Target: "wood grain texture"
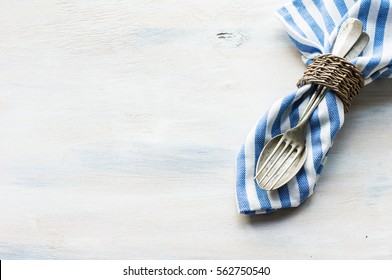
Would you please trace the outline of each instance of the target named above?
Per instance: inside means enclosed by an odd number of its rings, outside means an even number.
[[[285,0],[248,1],[62,1],[58,0],[0,1],[0,259],[392,259],[391,201],[392,197],[391,151],[390,147],[392,110],[391,81],[377,81],[370,85],[356,98],[342,130],[336,140],[313,196],[297,209],[284,210],[270,215],[248,217],[237,214],[235,199],[235,159],[238,150],[254,123],[275,100],[295,89],[295,83],[305,69],[300,57],[273,13]]]

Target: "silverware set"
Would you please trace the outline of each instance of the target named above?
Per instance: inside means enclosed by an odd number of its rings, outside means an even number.
[[[276,136],[269,141],[264,147],[258,159],[255,176],[254,178],[259,186],[263,189],[269,191],[277,189],[290,181],[300,170],[305,162],[307,154],[306,131],[309,120],[314,111],[325,96],[328,88],[324,86],[318,85],[313,92],[307,105],[297,125],[284,133]],[[332,49],[332,54],[336,56],[344,58],[348,61],[356,58],[365,48],[369,41],[369,37],[363,30],[362,24],[358,19],[349,18],[342,24]]]

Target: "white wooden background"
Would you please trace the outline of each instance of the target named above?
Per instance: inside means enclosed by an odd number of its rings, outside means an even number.
[[[270,215],[249,217],[237,214],[235,199],[235,161],[238,149],[255,122],[276,99],[291,92],[305,68],[273,12],[287,0],[181,1],[176,0],[158,1],[79,1],[45,0],[17,1],[3,0],[0,4],[0,259],[392,259],[392,179],[391,164],[392,110],[391,81],[378,81],[368,86],[356,100],[337,139],[313,196],[297,209],[282,210]]]

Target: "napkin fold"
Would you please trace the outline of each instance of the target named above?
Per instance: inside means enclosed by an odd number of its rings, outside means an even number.
[[[257,122],[247,136],[244,144],[238,153],[237,165],[236,195],[239,212],[243,214],[262,214],[271,212],[281,208],[295,207],[299,205],[312,195],[313,191],[336,135],[344,123],[344,107],[342,101],[329,90],[324,99],[313,113],[308,125],[306,138],[308,152],[305,164],[296,176],[285,185],[277,190],[267,191],[260,188],[254,179],[258,158],[265,144],[272,138],[297,124],[310,97],[308,93],[312,86],[306,85],[294,92],[275,102],[271,107]],[[325,53],[330,53],[338,31],[342,23],[349,17],[357,18],[362,22],[364,30],[370,37],[369,43],[361,55],[351,62],[360,70],[367,84],[378,78],[392,78],[392,9],[390,0],[364,0],[360,1],[348,0],[305,0],[296,0],[285,5],[276,12],[277,18],[283,23],[289,37],[301,53],[304,63],[308,65],[319,55]]]

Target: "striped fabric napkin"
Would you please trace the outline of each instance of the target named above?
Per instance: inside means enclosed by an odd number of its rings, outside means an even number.
[[[236,195],[239,212],[243,214],[250,214],[269,213],[281,208],[296,207],[306,200],[312,193],[335,137],[344,122],[344,108],[341,100],[329,91],[312,116],[307,131],[308,152],[305,165],[296,176],[284,186],[276,190],[270,191],[263,191],[254,180],[255,171],[258,158],[265,144],[273,137],[296,125],[307,103],[309,96],[306,92],[311,85],[307,85],[275,102],[272,106],[258,121],[248,135],[238,155],[237,167]],[[301,53],[304,63],[310,64],[316,56],[325,53],[330,53],[340,25],[349,17],[357,18],[362,22],[364,30],[370,37],[370,42],[359,58],[351,61],[362,73],[367,84],[378,78],[387,78],[392,77],[392,5],[390,0],[364,0],[360,1],[348,0],[295,0],[279,9],[275,14],[286,28],[289,37]]]

